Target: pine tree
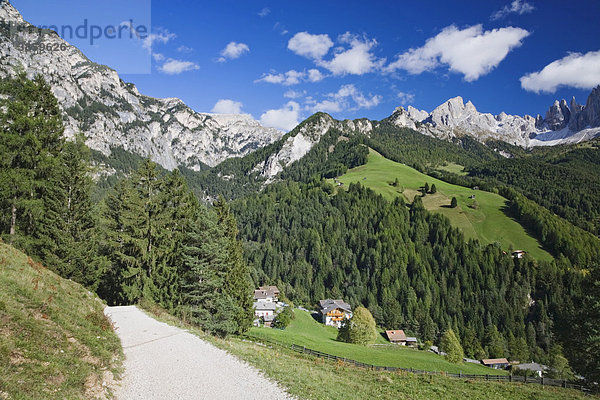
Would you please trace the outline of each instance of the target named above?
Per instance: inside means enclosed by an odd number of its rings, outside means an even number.
[[[456,208],[458,204],[457,201],[456,197],[452,197],[450,205],[451,208]]]
[[[504,341],[497,328],[495,325],[491,325],[486,328],[486,338],[485,336],[486,344],[486,349],[489,356],[493,358],[499,358],[505,356],[504,351]]]
[[[58,104],[48,85],[40,75],[31,82],[22,71],[16,79],[4,81],[0,84],[0,141],[0,204],[3,223],[3,234],[7,240],[34,256],[40,256],[35,240],[40,224],[41,217],[44,213],[44,198],[56,177],[59,157],[64,141],[62,137],[63,130],[62,117]]]
[[[435,184],[432,184],[431,188],[430,189],[430,193],[433,194],[437,193],[437,188]]]
[[[240,310],[236,316],[237,328],[237,332],[241,333],[250,328],[253,318],[253,304],[251,295],[252,285],[250,278],[249,269],[243,258],[243,253],[241,243],[237,240],[238,233],[237,222],[231,213],[228,205],[222,196],[214,204],[219,224],[223,227],[225,237],[227,238],[226,251],[226,256],[227,272],[224,279],[224,288],[234,300]]]
[[[77,136],[75,142],[66,142],[60,156],[59,175],[48,190],[44,199],[45,213],[39,228],[39,236],[38,245],[43,263],[63,277],[79,282],[93,290],[97,288],[106,263],[105,259],[98,256],[98,242],[96,224],[93,213],[93,207],[90,197],[91,188],[93,183],[89,175],[89,149],[85,146],[83,137]]]
[[[464,354],[463,349],[457,337],[452,329],[447,329],[441,339],[440,344],[440,349],[446,353],[445,357],[449,362],[456,363],[463,363]]]
[[[182,304],[179,311],[186,320],[198,325],[205,331],[221,336],[226,336],[238,331],[238,323],[236,319],[241,311],[235,300],[225,288],[225,280],[227,273],[227,246],[228,238],[224,236],[215,218],[210,215],[206,209],[199,207],[194,218],[194,222],[186,234],[183,247],[184,271],[181,279],[182,297]]]

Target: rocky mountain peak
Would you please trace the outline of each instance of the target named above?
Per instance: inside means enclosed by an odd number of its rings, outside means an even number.
[[[73,137],[76,132],[83,132],[86,136],[88,146],[105,154],[110,154],[112,148],[120,147],[144,157],[148,156],[167,169],[173,169],[181,165],[198,170],[203,164],[214,166],[228,158],[242,156],[274,142],[283,136],[283,132],[262,126],[248,115],[217,115],[193,111],[177,98],[157,99],[140,94],[135,85],[123,82],[116,71],[91,61],[76,48],[63,41],[58,35],[37,29],[23,20],[17,10],[6,0],[0,0],[0,18],[4,21],[17,21],[27,26],[27,32],[10,32],[0,29],[0,78],[13,75],[16,67],[23,67],[29,78],[41,73],[49,83],[62,111],[66,138]],[[29,52],[18,45],[31,40],[41,40],[50,51]]]
[[[23,18],[19,12],[12,6],[8,0],[0,0],[0,21],[5,22],[11,22],[22,23],[24,22]]]

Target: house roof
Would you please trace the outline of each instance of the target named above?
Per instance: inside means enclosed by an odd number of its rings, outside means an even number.
[[[260,290],[272,293],[273,294],[279,294],[280,292],[277,286],[262,286],[258,288]]]
[[[509,363],[507,359],[505,358],[500,358],[496,359],[483,359],[482,362],[485,365],[507,364]]]
[[[526,370],[537,371],[543,372],[548,369],[548,367],[537,363],[524,363],[522,364],[518,364],[514,367],[522,370]]]
[[[254,303],[254,307],[256,310],[263,311],[275,311],[277,308],[276,304],[275,304],[271,302],[259,301]]]
[[[406,341],[406,336],[403,330],[387,330],[386,333],[387,336],[390,341]]]
[[[342,300],[337,300],[327,299],[325,300],[320,300],[321,313],[324,314],[330,311],[338,308],[343,310],[347,312],[351,312],[352,310],[351,306],[347,303],[346,303]]]
[[[418,341],[416,337],[407,337],[406,340],[408,342],[416,342]]]

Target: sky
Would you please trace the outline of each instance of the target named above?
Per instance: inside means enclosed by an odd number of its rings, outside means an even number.
[[[11,0],[25,19],[37,26],[64,26],[97,25],[104,32],[91,44],[92,32],[84,38],[75,37],[67,31],[58,33],[82,50],[90,59],[116,69],[123,80],[136,84],[141,93],[155,97],[178,97],[197,112],[248,113],[265,125],[288,131],[316,111],[324,111],[339,119],[365,118],[380,120],[390,115],[396,107],[410,105],[429,112],[450,98],[458,96],[471,101],[480,112],[543,115],[555,99],[576,97],[578,103],[585,103],[591,89],[600,83],[600,0],[557,1],[553,0],[430,1],[380,0],[369,1],[307,0],[299,1],[227,0],[199,1],[167,0],[141,0],[67,1]],[[116,41],[111,26],[125,29],[129,36]]]

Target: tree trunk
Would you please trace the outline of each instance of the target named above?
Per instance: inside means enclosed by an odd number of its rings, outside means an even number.
[[[11,222],[9,236],[9,243],[12,244],[13,242],[16,231],[17,210],[16,205],[17,200],[15,196],[12,206],[11,215]]]

